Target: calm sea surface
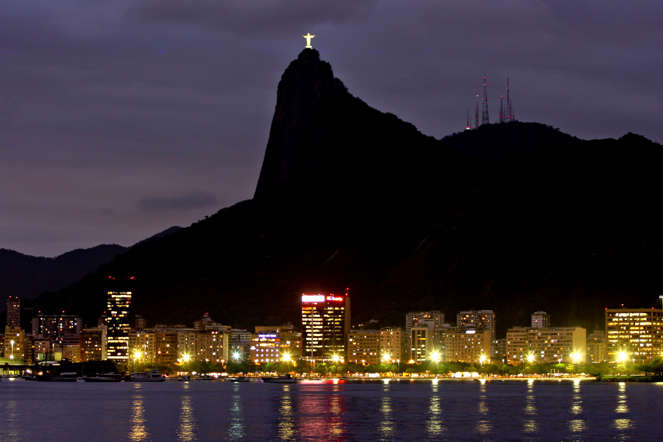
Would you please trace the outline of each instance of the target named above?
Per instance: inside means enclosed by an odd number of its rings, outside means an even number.
[[[469,383],[441,382],[436,385],[429,383],[352,384],[334,385],[303,384],[291,385],[211,382],[121,383],[114,384],[11,382],[2,381],[0,385],[0,441],[10,441],[229,440],[239,439],[257,441],[274,439],[299,440],[322,439],[349,440],[604,440],[608,439],[663,440],[663,385],[630,383],[545,383],[509,382]]]

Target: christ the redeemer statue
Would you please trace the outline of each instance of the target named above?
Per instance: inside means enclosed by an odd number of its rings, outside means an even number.
[[[306,44],[305,48],[307,48],[312,49],[311,40],[316,36],[313,34],[308,33],[304,35],[301,36],[306,39]]]

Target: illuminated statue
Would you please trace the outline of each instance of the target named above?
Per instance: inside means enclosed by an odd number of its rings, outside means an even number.
[[[307,48],[312,49],[311,42],[311,40],[316,36],[313,34],[308,33],[302,36],[302,37],[306,39],[306,44],[305,48]]]

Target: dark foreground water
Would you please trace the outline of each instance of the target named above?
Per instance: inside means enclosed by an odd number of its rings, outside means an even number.
[[[604,440],[608,439],[653,440],[663,439],[663,385],[628,383],[538,383],[516,382],[462,383],[450,382],[405,384],[401,383],[325,385],[234,384],[217,382],[170,382],[154,384],[125,383],[111,384],[11,382],[2,381],[0,385],[0,441],[9,441],[231,440],[238,439],[257,441],[275,439],[398,440],[533,440]]]

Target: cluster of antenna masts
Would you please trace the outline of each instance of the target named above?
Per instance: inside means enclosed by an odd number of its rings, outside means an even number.
[[[482,81],[481,85],[482,95],[477,92],[475,96],[474,126],[471,125],[470,112],[467,110],[466,130],[475,129],[482,125],[490,124],[489,109],[487,91],[487,75],[482,75]],[[500,95],[499,110],[499,123],[515,121],[515,115],[511,98],[510,89],[510,80],[507,76],[506,83],[506,95]]]

